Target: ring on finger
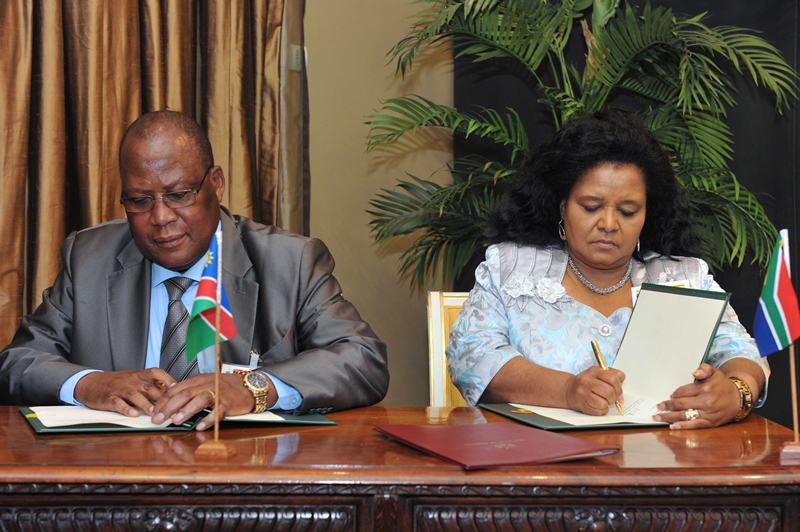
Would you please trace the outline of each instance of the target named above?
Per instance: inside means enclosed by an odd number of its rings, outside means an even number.
[[[212,399],[210,404],[212,405],[216,403],[216,396],[213,390],[205,390],[212,395]]]
[[[697,419],[700,417],[699,414],[698,410],[693,408],[691,408],[684,411],[685,420],[688,421],[692,421]]]

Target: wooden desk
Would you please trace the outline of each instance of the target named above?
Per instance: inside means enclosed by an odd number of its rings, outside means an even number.
[[[791,438],[791,431],[753,414],[741,424],[708,430],[671,433],[666,429],[620,430],[573,433],[580,437],[620,445],[624,452],[614,456],[560,464],[469,472],[404,446],[373,432],[372,424],[455,424],[511,421],[478,409],[369,408],[332,414],[339,427],[223,428],[220,437],[236,445],[238,454],[227,463],[195,464],[192,450],[212,433],[173,433],[37,436],[13,407],[0,407],[0,529],[57,530],[112,530],[272,530],[489,530],[493,529],[604,530],[798,530],[800,526],[800,468],[780,467],[780,445]]]

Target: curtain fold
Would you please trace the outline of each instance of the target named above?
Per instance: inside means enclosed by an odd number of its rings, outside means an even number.
[[[124,211],[118,200],[121,192],[116,151],[126,126],[142,114],[142,81],[140,60],[139,15],[138,2],[134,0],[118,0],[111,2],[76,0],[64,0],[64,35],[66,67],[68,71],[67,88],[72,115],[67,124],[67,134],[74,139],[77,158],[76,171],[78,198],[83,226],[92,226],[107,220],[124,217]]]
[[[278,225],[278,202],[280,126],[280,84],[286,73],[281,67],[281,53],[268,53],[274,50],[282,50],[282,31],[286,6],[302,3],[302,0],[284,2],[282,0],[258,5],[253,18],[253,33],[255,37],[256,51],[254,69],[263,72],[264,76],[255,76],[255,95],[254,122],[255,138],[259,145],[266,144],[275,146],[275,150],[259,150],[256,167],[257,175],[254,194],[257,209],[261,216],[273,220]],[[300,18],[298,22],[302,23],[302,14],[298,14]]]
[[[251,191],[253,178],[250,147],[247,142],[232,142],[233,139],[247,139],[246,125],[249,94],[244,90],[245,76],[250,73],[246,67],[245,41],[246,27],[244,23],[245,7],[243,2],[229,2],[223,0],[204,3],[201,19],[207,22],[205,38],[203,42],[202,103],[201,123],[209,136],[214,149],[215,161],[225,169],[228,184],[223,202],[229,205],[237,212],[249,217],[253,216]]]
[[[165,78],[165,88],[166,108],[181,111],[197,119],[197,95],[197,7],[195,3],[182,0],[162,0],[161,4],[164,10],[160,28],[164,52],[163,74]],[[157,108],[155,103],[146,102],[147,108]]]
[[[0,124],[2,128],[2,137],[0,141],[0,164],[2,168],[0,203],[0,221],[4,235],[1,241],[3,259],[0,263],[0,321],[4,334],[0,340],[11,339],[7,332],[16,328],[23,309],[25,249],[25,216],[30,110],[29,93],[32,81],[33,59],[33,1],[25,2],[10,2],[0,3],[0,46],[7,61],[3,61],[1,75],[3,84],[0,88]]]
[[[69,203],[67,192],[66,166],[65,77],[61,0],[54,0],[57,9],[46,8],[38,1],[35,12],[35,55],[32,59],[36,74],[30,88],[32,110],[30,157],[28,161],[29,193],[27,216],[20,216],[20,209],[16,209],[15,215],[28,222],[28,257],[26,273],[30,277],[24,307],[33,308],[40,303],[42,291],[51,285],[60,267],[59,246],[67,231],[67,219],[78,211],[69,212],[66,207]],[[3,174],[24,184],[23,173],[11,175]]]
[[[278,194],[280,180],[287,178],[279,172],[280,125],[281,43],[285,6],[302,0],[17,0],[0,1],[0,95],[0,169],[0,226],[3,236],[0,245],[0,348],[9,342],[22,316],[40,303],[42,291],[52,283],[60,267],[59,245],[68,232],[125,216],[119,201],[118,145],[125,130],[141,113],[161,109],[175,109],[194,117],[207,131],[218,163],[229,180],[223,203],[233,211],[272,225],[279,221]],[[292,97],[295,105],[304,106],[303,98]]]
[[[282,31],[281,54],[281,72],[279,93],[280,111],[280,136],[278,191],[271,191],[275,197],[264,198],[266,203],[277,205],[277,224],[296,233],[307,234],[309,230],[308,208],[310,197],[308,169],[309,161],[307,148],[308,116],[305,67],[303,29],[304,1],[286,3],[284,22],[281,27]],[[298,55],[302,58],[301,62],[296,61]]]

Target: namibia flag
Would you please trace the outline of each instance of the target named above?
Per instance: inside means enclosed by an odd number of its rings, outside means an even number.
[[[766,356],[790,346],[800,335],[800,312],[796,295],[790,278],[790,263],[788,237],[788,230],[780,230],[780,235],[773,254],[759,302],[754,323],[754,334],[761,356]]]
[[[187,363],[191,363],[202,350],[215,347],[216,339],[216,307],[217,301],[221,301],[220,318],[220,342],[225,341],[236,336],[236,330],[225,291],[221,279],[221,267],[222,231],[217,231],[208,250],[202,275],[193,305],[187,333],[186,346]]]

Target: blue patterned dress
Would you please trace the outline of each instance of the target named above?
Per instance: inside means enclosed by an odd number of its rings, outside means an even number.
[[[469,404],[475,405],[492,379],[504,364],[513,358],[521,356],[546,368],[577,374],[596,364],[590,345],[592,338],[597,340],[608,362],[612,367],[632,311],[628,306],[618,309],[608,317],[568,296],[561,283],[567,267],[567,254],[559,247],[538,247],[504,243],[488,247],[485,261],[476,269],[476,283],[451,330],[449,343],[446,351],[448,369],[454,383]],[[644,262],[634,261],[631,277],[634,286],[649,283],[684,281],[688,288],[723,291],[708,272],[708,266],[702,259],[679,257],[671,259],[651,254]],[[770,367],[760,356],[755,342],[740,323],[734,310],[728,305],[711,348],[708,363],[716,368],[736,357],[748,358],[761,366],[768,380]],[[766,384],[755,405],[760,406],[766,398]]]

